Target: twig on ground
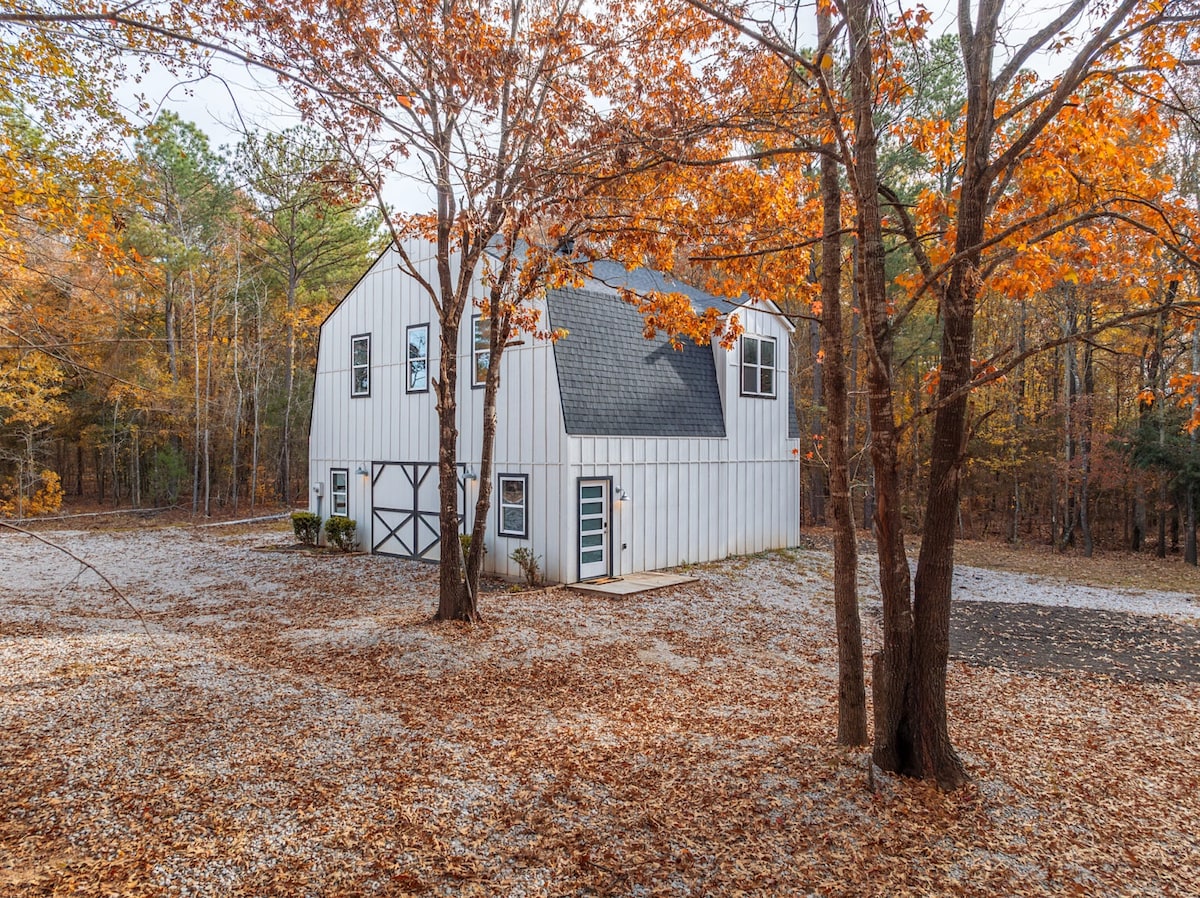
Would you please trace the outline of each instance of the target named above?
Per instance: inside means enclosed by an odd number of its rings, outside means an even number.
[[[152,641],[154,638],[142,613],[126,595],[102,572],[94,565],[62,546],[33,532],[4,521],[0,521],[0,526],[36,540],[66,555],[94,573],[101,579],[138,618],[145,633]],[[80,577],[77,572],[72,582]]]

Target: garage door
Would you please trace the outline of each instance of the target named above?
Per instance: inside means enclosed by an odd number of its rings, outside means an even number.
[[[418,560],[438,561],[440,554],[438,468],[436,462],[372,462],[372,553]],[[457,466],[458,508],[461,532],[466,515],[465,464]]]

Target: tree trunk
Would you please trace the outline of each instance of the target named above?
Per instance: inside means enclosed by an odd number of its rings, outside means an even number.
[[[164,335],[167,353],[168,370],[173,384],[178,383],[179,374],[178,370],[177,329],[177,311],[174,294],[174,276],[168,271],[166,275],[164,302]]]
[[[1094,545],[1089,509],[1090,495],[1090,478],[1094,396],[1095,386],[1093,351],[1090,343],[1083,346],[1082,396],[1081,413],[1078,417],[1079,429],[1080,484],[1078,505],[1080,534],[1083,542],[1084,557],[1093,557]],[[1089,294],[1084,294],[1084,332],[1090,331],[1093,321],[1091,298]]]
[[[500,364],[511,328],[510,318],[502,311],[503,280],[500,286],[493,289],[489,306],[489,364],[484,387],[484,401],[482,427],[482,445],[478,486],[470,550],[466,563],[467,592],[475,608],[474,612],[478,617],[477,602],[479,578],[483,560],[493,481],[492,473],[497,422],[496,400],[500,378]]]
[[[824,234],[821,245],[821,346],[824,358],[824,404],[826,408],[825,448],[829,464],[829,509],[833,525],[834,555],[834,597],[839,666],[838,699],[838,744],[854,746],[864,745],[868,742],[863,650],[857,590],[858,562],[855,527],[850,492],[847,428],[848,418],[841,290],[841,195],[837,162],[828,152],[820,158]],[[826,7],[818,10],[818,40],[823,46],[831,30],[830,13]]]
[[[813,439],[820,447],[823,434],[822,416],[820,406],[825,403],[824,376],[824,365],[820,352],[824,339],[821,329],[821,322],[811,320],[809,337],[811,356],[813,360],[812,389],[813,412],[809,425]],[[811,524],[820,525],[826,523],[826,475],[819,461],[809,467],[809,513]]]
[[[1078,388],[1076,348],[1072,339],[1077,332],[1077,321],[1073,294],[1069,285],[1064,288],[1065,311],[1064,330],[1068,341],[1063,347],[1063,393],[1064,423],[1062,439],[1063,453],[1063,478],[1062,482],[1060,532],[1057,536],[1057,548],[1062,551],[1073,545],[1077,519],[1077,509],[1074,501],[1075,479],[1074,475],[1075,459],[1075,405]]]
[[[1168,367],[1165,354],[1166,311],[1159,314],[1155,356],[1157,361],[1155,367],[1156,404],[1159,452],[1160,458],[1165,454],[1166,428],[1165,408],[1166,404],[1166,371]],[[1156,550],[1156,556],[1161,559],[1166,557],[1167,551],[1166,521],[1168,506],[1168,489],[1167,476],[1161,469],[1158,473],[1158,515],[1157,519],[1158,543]]]
[[[1186,510],[1187,518],[1184,562],[1192,566],[1197,566],[1197,544],[1196,485],[1190,475],[1186,481]],[[1191,351],[1191,371],[1200,371],[1200,328],[1194,328],[1192,332]],[[1194,465],[1197,446],[1197,429],[1192,429],[1189,435],[1189,454]],[[1191,404],[1192,421],[1196,420],[1198,400],[1194,397]]]
[[[461,559],[460,526],[458,505],[457,438],[457,353],[459,322],[453,319],[442,324],[440,342],[439,378],[435,386],[439,427],[439,543],[440,547],[438,620],[476,620],[476,612],[472,598],[468,593]]]
[[[903,541],[898,465],[897,436],[892,393],[893,336],[888,318],[884,246],[878,183],[877,138],[874,120],[874,73],[872,55],[873,4],[868,0],[851,0],[846,4],[850,46],[849,70],[854,121],[854,156],[850,180],[857,210],[858,256],[856,275],[866,337],[868,406],[872,437],[871,451],[874,474],[875,525],[883,615],[883,648],[873,657],[874,761],[886,770],[903,771],[908,769],[906,744],[905,697],[908,691],[913,629],[910,574]]]
[[[251,393],[253,407],[251,445],[250,506],[253,510],[257,504],[259,464],[261,437],[262,368],[263,356],[263,318],[261,301],[256,301],[255,346],[255,358],[252,378]]]
[[[295,323],[295,312],[298,275],[294,266],[288,271],[287,296],[287,317],[285,327],[284,393],[285,397],[284,417],[280,455],[279,490],[281,499],[286,505],[291,503],[291,465],[292,413],[294,397],[294,376],[296,349]]]

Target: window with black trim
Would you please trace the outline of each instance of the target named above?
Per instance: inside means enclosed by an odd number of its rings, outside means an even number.
[[[351,397],[370,397],[370,346],[371,338],[370,334],[360,334],[351,337]]]
[[[406,388],[407,392],[423,392],[428,390],[429,324],[410,325],[406,331]]]
[[[518,474],[499,474],[499,496],[498,509],[499,519],[498,534],[504,536],[526,538],[528,534],[528,475]]]
[[[490,359],[490,320],[476,314],[472,319],[473,355],[473,374],[472,385],[476,387],[485,385]]]
[[[348,517],[348,487],[349,471],[345,468],[331,468],[330,473],[330,497],[331,505],[330,512],[332,516]]]
[[[775,376],[776,354],[776,342],[774,338],[743,335],[741,354],[741,395],[770,398],[776,398],[776,380]]]

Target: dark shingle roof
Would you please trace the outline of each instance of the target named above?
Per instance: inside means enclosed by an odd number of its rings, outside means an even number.
[[[637,309],[618,298],[613,290],[596,289],[590,283],[588,289],[562,288],[551,291],[547,296],[550,327],[567,329],[568,335],[553,344],[566,431],[575,435],[628,436],[722,437],[726,434],[712,348],[685,341],[681,352],[672,348],[663,334],[650,341],[644,338],[644,322]]]

